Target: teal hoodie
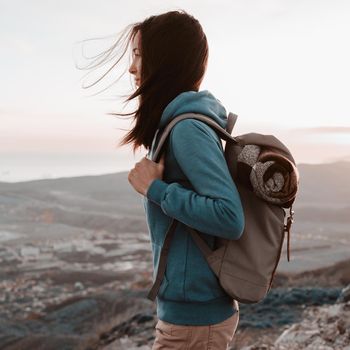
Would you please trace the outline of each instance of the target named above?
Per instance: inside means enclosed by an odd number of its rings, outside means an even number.
[[[188,225],[199,231],[202,237],[213,250],[215,237],[221,237],[229,239],[239,239],[243,232],[244,224],[244,214],[238,191],[230,175],[224,156],[221,140],[213,129],[203,122],[195,119],[187,119],[179,122],[171,130],[165,155],[165,167],[162,180],[158,179],[153,180],[143,200],[151,242],[153,257],[153,281],[155,280],[161,250],[167,230],[173,217],[179,220],[170,246],[165,274],[157,298],[157,316],[160,320],[181,325],[208,325],[221,322],[236,313],[232,298],[221,287],[217,278],[184,225]],[[176,115],[188,112],[200,113],[208,116],[225,128],[227,123],[227,113],[221,102],[207,90],[201,91],[187,91],[179,94],[167,105],[162,114],[158,129],[164,128]],[[151,158],[157,146],[157,132],[147,157]]]

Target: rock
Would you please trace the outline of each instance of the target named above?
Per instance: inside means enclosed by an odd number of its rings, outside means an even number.
[[[349,301],[350,299],[350,285],[347,286],[342,289],[340,294],[337,300],[337,302],[343,303]]]
[[[84,288],[84,286],[81,282],[77,281],[76,283],[75,281],[74,288],[77,290],[83,290]]]
[[[345,324],[344,320],[340,319],[342,320],[338,320],[337,323],[337,328],[339,332],[339,334],[344,334],[346,330],[345,325]]]
[[[286,345],[298,343],[304,343],[308,342],[310,338],[311,338],[315,335],[319,335],[319,331],[318,329],[314,327],[310,327],[308,328],[304,327],[300,324],[294,324],[288,329],[287,329],[279,336],[275,342],[275,345],[279,346],[280,345]]]
[[[312,306],[304,310],[302,322],[294,324],[284,331],[276,340],[272,349],[277,350],[302,349],[309,350],[324,350],[343,349],[350,348],[350,300],[346,303],[323,306]]]
[[[147,345],[143,345],[138,347],[129,337],[125,336],[125,337],[120,338],[111,343],[107,346],[102,349],[105,350],[117,350],[115,349],[122,350],[151,350],[151,347]]]

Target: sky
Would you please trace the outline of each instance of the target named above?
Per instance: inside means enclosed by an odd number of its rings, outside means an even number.
[[[86,52],[92,55],[107,47],[128,24],[144,20],[148,16],[182,8],[199,20],[207,36],[209,45],[209,64],[200,90],[208,90],[221,101],[227,110],[239,115],[232,136],[255,132],[275,135],[290,149],[297,163],[321,163],[350,159],[350,106],[349,102],[350,54],[349,36],[350,32],[350,2],[345,0],[238,0],[205,1],[189,0],[184,1],[150,0],[146,1],[48,0],[0,0],[1,93],[0,108],[0,181],[22,181],[34,179],[111,173],[130,170],[146,153],[145,148],[133,155],[130,146],[117,147],[118,142],[132,126],[132,119],[121,119],[106,114],[112,112],[131,112],[135,107],[134,103],[125,104],[117,95],[130,95],[134,89],[128,70],[119,82],[101,94],[93,95],[107,85],[108,79],[96,88],[84,89],[86,71],[77,69],[77,64],[85,64],[80,41],[109,35],[109,39],[91,42],[85,46]],[[123,70],[129,67],[125,59]]]

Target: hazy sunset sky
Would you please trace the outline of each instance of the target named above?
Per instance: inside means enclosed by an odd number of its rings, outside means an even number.
[[[113,111],[120,112],[132,111],[135,106],[131,103],[124,108],[121,99],[115,100],[113,95],[132,93],[131,77],[127,71],[117,85],[99,95],[89,96],[106,86],[107,81],[90,90],[82,89],[84,71],[78,70],[74,63],[84,64],[78,44],[81,40],[118,34],[130,23],[141,21],[151,15],[181,8],[195,16],[201,23],[209,41],[209,66],[200,90],[209,89],[227,109],[239,115],[233,136],[252,131],[275,135],[290,148],[298,163],[317,163],[343,159],[350,160],[350,105],[349,101],[350,61],[350,2],[345,0],[284,0],[160,1],[34,0],[0,0],[1,88],[0,111],[0,182],[51,177],[109,173],[130,169],[147,151],[140,152],[134,157],[130,147],[116,148],[117,143],[125,132],[117,128],[129,129],[131,120],[124,121],[106,114]],[[91,54],[97,54],[106,42],[102,42],[89,49]],[[124,56],[122,70],[127,68],[128,56]]]

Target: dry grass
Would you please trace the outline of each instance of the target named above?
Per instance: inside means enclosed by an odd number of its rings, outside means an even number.
[[[103,334],[107,334],[115,327],[125,321],[131,318],[136,314],[142,311],[140,303],[135,303],[129,307],[128,307],[126,311],[122,313],[118,313],[117,308],[120,306],[116,303],[109,314],[103,319],[98,323],[93,324],[91,328],[91,335],[81,342],[76,350],[94,350],[98,349],[100,345],[103,345],[103,342],[101,341],[101,337]]]

